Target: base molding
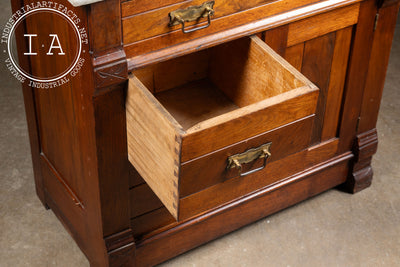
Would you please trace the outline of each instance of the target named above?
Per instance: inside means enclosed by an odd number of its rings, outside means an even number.
[[[109,266],[135,266],[135,256],[136,248],[133,233],[131,229],[127,229],[123,231],[105,238],[104,239],[106,245],[109,262]]]
[[[137,266],[151,266],[155,265],[179,255],[187,251],[242,227],[309,198],[341,184],[345,182],[350,167],[349,163],[353,156],[353,153],[348,152],[285,179],[275,184],[259,190],[251,194],[198,216],[182,222],[170,228],[166,228],[154,234],[150,234],[136,241],[136,262]]]

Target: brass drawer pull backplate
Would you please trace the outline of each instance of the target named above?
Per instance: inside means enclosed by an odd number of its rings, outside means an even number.
[[[180,9],[169,13],[170,19],[169,27],[174,26],[180,24],[182,25],[182,33],[189,33],[209,27],[211,23],[211,17],[214,13],[213,7],[216,1],[208,1],[199,6],[195,6],[189,7],[185,9]],[[208,21],[207,25],[187,30],[185,28],[185,22],[196,21],[203,17],[208,17]]]
[[[237,168],[239,170],[240,176],[245,176],[250,174],[261,170],[265,168],[267,159],[271,156],[270,148],[272,143],[270,142],[259,147],[250,149],[245,152],[228,157],[227,169]],[[244,173],[242,173],[242,164],[246,164],[261,158],[264,158],[264,161],[263,166],[260,167],[249,171]]]

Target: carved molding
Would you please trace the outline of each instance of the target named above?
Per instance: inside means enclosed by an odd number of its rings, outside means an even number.
[[[359,162],[365,159],[370,158],[376,153],[378,144],[378,137],[376,129],[375,128],[371,130],[357,135],[356,144],[355,143],[354,153],[356,157],[356,161]]]
[[[97,68],[95,68],[95,86],[96,88],[100,88],[112,85],[113,84],[117,84],[127,80],[127,76],[128,74],[127,70],[126,61],[121,61],[117,62],[114,62],[111,64]]]
[[[87,5],[98,2],[105,1],[103,0],[68,0],[68,2],[69,2],[75,7],[86,5]]]
[[[124,82],[128,79],[128,74],[127,63],[125,53],[123,50],[117,50],[108,54],[93,59],[94,73],[94,80],[96,91],[95,93],[96,95],[104,91],[105,88],[120,84]]]

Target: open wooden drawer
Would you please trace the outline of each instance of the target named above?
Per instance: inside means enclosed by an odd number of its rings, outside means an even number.
[[[278,159],[306,148],[309,144],[312,122],[318,98],[319,89],[277,54],[256,36],[250,36],[165,62],[159,63],[134,71],[130,78],[126,104],[129,160],[175,218],[183,219],[189,216],[179,209],[182,198],[215,183],[222,183],[227,179],[242,179],[268,169],[268,161]],[[205,183],[201,182],[203,175],[193,174],[193,168],[197,168],[199,174],[209,167],[215,169],[212,179],[204,177]],[[198,210],[190,210],[191,215],[202,211],[201,205],[196,205]],[[196,180],[192,189],[190,180]]]

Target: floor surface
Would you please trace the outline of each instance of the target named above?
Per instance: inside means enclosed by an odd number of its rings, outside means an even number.
[[[374,179],[371,187],[355,195],[350,195],[334,189],[248,226],[169,261],[162,266],[291,266],[391,266],[400,266],[400,86],[400,26],[398,22],[396,36],[394,41],[378,124],[379,142],[379,149],[373,161]],[[0,240],[0,267],[11,267],[25,266],[36,267],[50,266],[65,267],[89,266],[88,262],[67,232],[51,211],[45,211],[35,194],[28,136],[25,118],[22,93],[20,85],[0,62]],[[0,2],[0,25],[4,25],[11,13],[8,0]]]

